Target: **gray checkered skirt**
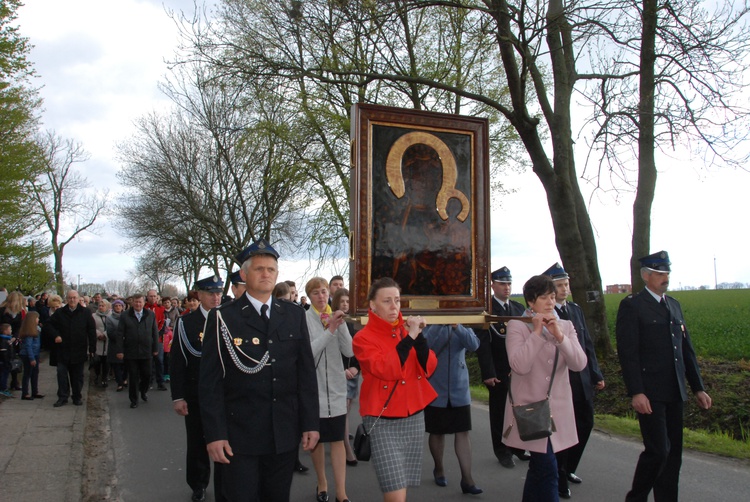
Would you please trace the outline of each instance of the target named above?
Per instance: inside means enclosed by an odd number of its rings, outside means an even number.
[[[379,419],[372,430],[371,435],[371,460],[374,467],[381,491],[385,493],[420,484],[425,433],[424,414],[420,412],[409,417],[394,419]],[[377,417],[371,416],[364,416],[363,421],[366,430],[370,430]]]

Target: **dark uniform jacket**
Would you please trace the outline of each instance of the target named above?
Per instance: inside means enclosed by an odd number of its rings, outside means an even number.
[[[656,300],[645,288],[637,294],[628,296],[622,300],[618,311],[616,328],[617,348],[624,379],[629,397],[643,392],[650,400],[668,402],[687,400],[685,381],[686,376],[693,392],[704,390],[696,358],[684,320],[679,302],[673,298],[665,296],[667,308]]]
[[[507,329],[505,323],[500,322],[492,325],[489,330],[477,330],[477,334],[480,340],[480,346],[476,352],[480,367],[482,380],[486,380],[494,377],[500,380],[501,384],[507,386],[511,370],[505,344],[505,338]],[[493,295],[492,302],[492,315],[501,316],[522,316],[526,308],[520,303],[512,300],[508,301],[511,312],[506,311]]]
[[[79,305],[73,310],[66,305],[57,309],[51,318],[50,322],[54,337],[59,335],[62,339],[62,343],[53,345],[56,355],[55,360],[65,364],[76,364],[86,362],[90,353],[95,353],[96,341],[96,331],[94,318],[88,309]]]
[[[598,382],[604,380],[597,360],[593,342],[589,333],[587,327],[582,309],[578,304],[567,301],[566,306],[569,320],[573,323],[579,342],[587,357],[587,365],[581,372],[576,372],[570,371],[569,374],[573,398],[574,401],[588,401],[593,399],[594,395],[594,385]],[[565,319],[560,310],[556,308],[561,317]]]
[[[117,346],[117,353],[124,353],[124,359],[135,360],[151,359],[154,353],[158,351],[158,332],[155,315],[152,311],[143,308],[140,322],[139,322],[133,309],[121,313],[119,322],[115,337]]]
[[[198,390],[202,345],[202,339],[206,319],[201,309],[200,307],[194,311],[177,319],[169,362],[171,390],[172,400],[184,399],[190,403],[198,403]],[[183,339],[183,335],[187,340]]]
[[[199,399],[206,443],[222,440],[228,441],[234,453],[249,455],[264,455],[288,452],[298,447],[303,431],[319,431],[318,396],[316,372],[304,310],[289,301],[273,299],[268,328],[245,294],[238,299],[214,309],[209,313],[204,334],[199,387]],[[240,350],[259,362],[267,349],[269,353],[268,364],[255,374],[247,374],[239,369],[238,363],[251,368],[257,364],[238,351]],[[219,315],[228,329],[229,348],[220,330]]]

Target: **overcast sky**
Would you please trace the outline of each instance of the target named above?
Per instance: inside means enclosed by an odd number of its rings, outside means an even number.
[[[156,87],[168,70],[164,61],[173,55],[178,39],[177,29],[164,9],[193,11],[193,0],[119,0],[115,2],[96,0],[27,0],[18,17],[22,34],[35,46],[30,56],[38,73],[44,105],[43,126],[82,143],[92,158],[83,165],[83,173],[96,189],[118,193],[116,144],[126,140],[134,133],[133,120],[152,111],[165,109],[169,104]],[[750,265],[746,252],[748,223],[742,212],[750,183],[750,174],[742,171],[706,169],[688,157],[689,149],[682,147],[678,159],[660,158],[657,191],[652,218],[652,251],[668,250],[672,263],[672,287],[714,285],[714,259],[719,282],[750,282]],[[545,193],[532,171],[524,173],[509,172],[502,182],[515,193],[493,201],[491,269],[508,266],[514,275],[516,293],[529,276],[543,272],[558,259]],[[611,195],[598,193],[591,201],[590,212],[597,236],[601,274],[605,284],[629,283],[632,194]],[[65,248],[64,267],[71,277],[81,276],[81,282],[104,282],[109,279],[124,279],[134,266],[133,253],[124,251],[125,240],[115,232],[116,217],[101,223],[98,235],[86,234]],[[311,277],[309,262],[291,262],[281,259],[279,279],[294,279],[299,283]]]

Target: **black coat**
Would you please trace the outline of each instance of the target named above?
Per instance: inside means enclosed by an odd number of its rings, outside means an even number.
[[[55,311],[50,320],[52,334],[61,338],[62,342],[58,344],[53,342],[53,349],[55,353],[55,361],[67,364],[76,364],[86,362],[90,354],[95,353],[96,341],[96,331],[94,319],[89,310],[79,305],[72,311],[66,304]]]
[[[290,302],[274,299],[268,328],[245,294],[238,299],[212,310],[207,319],[204,335],[199,387],[199,399],[206,443],[227,439],[234,452],[247,455],[266,455],[292,451],[298,447],[302,432],[319,430],[318,397],[316,373],[304,309]],[[259,362],[267,349],[270,355],[267,365],[258,373],[248,374],[241,371],[231,356],[235,357],[244,365],[251,367],[257,365],[235,349],[241,350]],[[222,318],[227,328],[231,346],[228,347],[219,330],[218,315]]]
[[[480,345],[476,353],[480,367],[482,380],[496,378],[504,385],[508,384],[511,369],[508,359],[505,343],[505,338],[507,329],[505,323],[499,322],[491,325],[490,330],[475,330],[480,340]],[[509,300],[511,313],[509,315],[493,295],[492,302],[492,315],[501,316],[522,316],[526,308],[522,304],[513,300]]]
[[[152,311],[143,308],[140,323],[138,320],[133,309],[121,313],[115,337],[117,349],[117,353],[123,353],[126,360],[138,360],[151,359],[154,353],[158,352],[158,332],[155,315]]]
[[[566,302],[566,308],[568,312],[568,319],[573,323],[579,342],[587,357],[587,366],[580,372],[569,371],[570,382],[574,401],[586,401],[593,400],[594,394],[594,385],[598,382],[604,380],[604,378],[599,367],[593,343],[586,324],[584,314],[581,308],[578,304],[571,302]],[[558,311],[562,318],[565,318],[559,310]]]
[[[202,345],[202,338],[206,319],[201,309],[199,308],[194,311],[177,319],[169,362],[171,394],[173,400],[184,399],[190,403],[198,404],[198,391]],[[183,333],[187,340],[188,346],[183,339]]]
[[[686,377],[693,392],[703,391],[704,387],[690,337],[684,323],[684,318],[679,302],[673,298],[665,296],[668,309],[659,303],[645,288],[641,293],[628,296],[621,301],[617,316],[616,333],[618,354],[629,397],[643,392],[651,401],[671,402],[688,399],[685,381]]]

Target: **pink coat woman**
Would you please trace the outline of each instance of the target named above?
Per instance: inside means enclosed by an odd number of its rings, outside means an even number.
[[[581,371],[586,365],[587,358],[579,343],[573,324],[569,321],[559,320],[559,325],[564,335],[562,343],[556,344],[554,338],[546,332],[547,340],[532,334],[531,325],[520,321],[509,321],[506,345],[511,370],[511,388],[515,404],[526,404],[544,399],[548,389],[554,361],[556,346],[560,352],[550,398],[550,408],[556,429],[550,438],[554,452],[571,447],[578,443],[568,370]],[[521,441],[513,416],[509,398],[506,403],[504,424],[513,424],[509,435],[503,442],[509,446],[544,453],[547,448],[547,439]]]

